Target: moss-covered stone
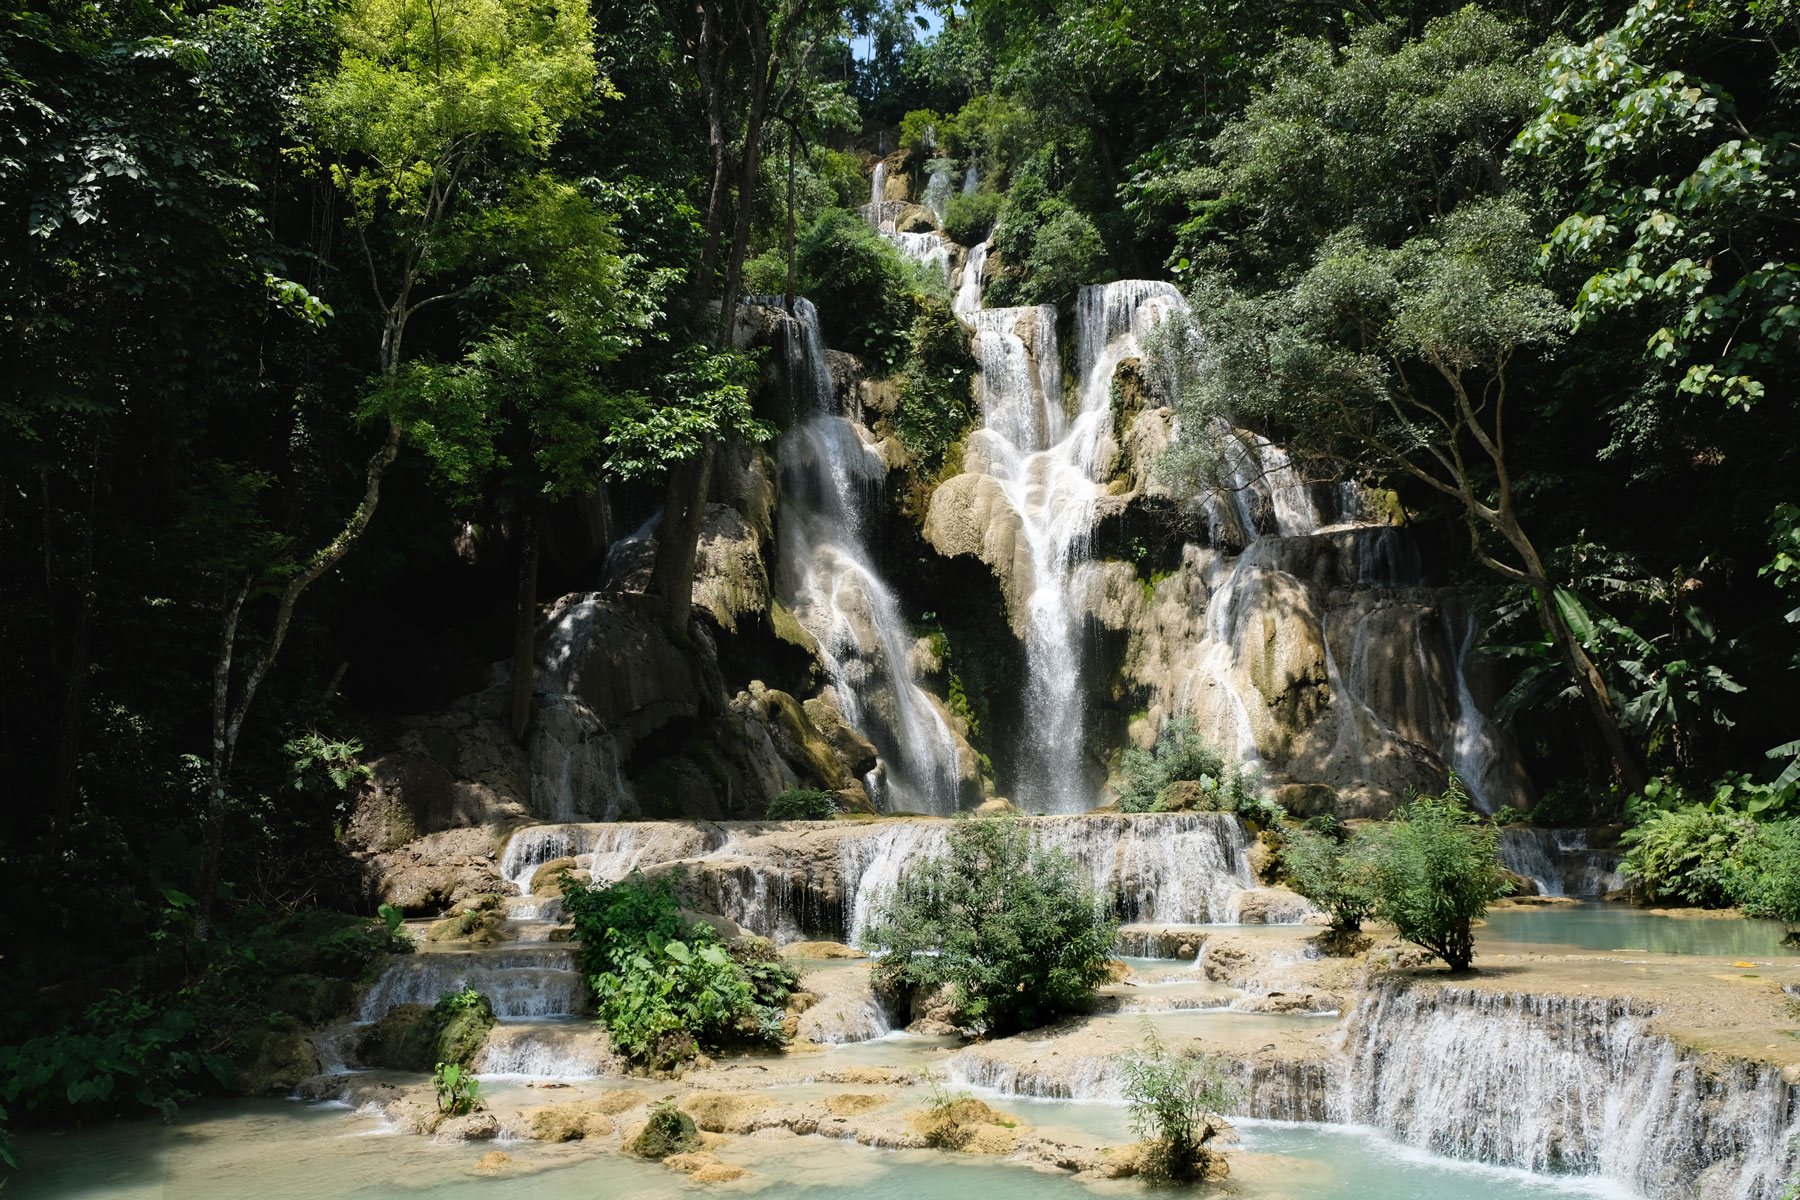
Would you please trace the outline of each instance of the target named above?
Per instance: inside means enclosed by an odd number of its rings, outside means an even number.
[[[356,1060],[365,1067],[390,1070],[431,1072],[439,1061],[470,1066],[497,1020],[485,995],[473,1002],[454,1006],[444,1000],[432,1007],[416,1004],[398,1005],[364,1031],[356,1047]]]
[[[670,1103],[664,1103],[653,1108],[643,1130],[625,1146],[627,1152],[649,1160],[660,1161],[673,1155],[694,1152],[702,1144],[694,1119]]]
[[[442,1024],[436,1040],[436,1061],[458,1063],[466,1066],[471,1064],[485,1042],[488,1034],[497,1021],[494,1012],[486,996],[480,996],[478,1001],[450,1012]],[[432,1011],[439,1020],[443,1017],[441,1006]]]
[[[332,978],[309,973],[278,976],[270,985],[264,997],[269,1011],[288,1014],[306,1025],[321,1025],[349,1012],[355,1000],[355,984],[348,979]]]
[[[302,1081],[320,1073],[319,1058],[310,1043],[300,1032],[263,1030],[246,1037],[241,1051],[235,1059],[238,1089],[245,1094],[260,1096],[284,1096],[292,1093]]]

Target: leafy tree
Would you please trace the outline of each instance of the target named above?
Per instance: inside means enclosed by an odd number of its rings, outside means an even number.
[[[1106,963],[1118,928],[1065,852],[1034,847],[1027,826],[1017,819],[955,821],[947,835],[947,853],[909,870],[883,904],[863,941],[884,952],[876,968],[878,984],[901,991],[928,993],[946,984],[963,1025],[995,1037],[1042,1025],[1085,1006],[1107,975]]]
[[[1156,1150],[1144,1172],[1150,1179],[1183,1182],[1196,1178],[1203,1163],[1202,1146],[1216,1132],[1210,1117],[1235,1104],[1240,1090],[1224,1076],[1217,1062],[1210,1057],[1172,1052],[1161,1039],[1150,1019],[1142,1020],[1143,1045],[1121,1057],[1118,1064],[1124,1098],[1130,1110],[1133,1130],[1139,1137],[1151,1140]]]
[[[1638,0],[1615,26],[1588,42],[1555,46],[1544,61],[1539,114],[1517,139],[1520,151],[1564,163],[1580,175],[1580,209],[1563,219],[1550,236],[1548,252],[1593,269],[1575,301],[1576,329],[1592,325],[1608,313],[1637,306],[1654,310],[1658,324],[1646,347],[1659,362],[1685,370],[1678,389],[1746,407],[1765,396],[1765,379],[1789,377],[1800,332],[1800,268],[1791,222],[1783,216],[1800,196],[1800,154],[1789,128],[1752,127],[1726,90],[1681,68],[1728,43],[1736,56],[1748,45],[1776,51],[1763,116],[1791,123],[1799,80],[1792,55],[1792,7],[1782,3],[1673,5],[1664,0]]]
[[[1331,914],[1331,928],[1338,933],[1358,933],[1364,920],[1372,916],[1377,908],[1373,864],[1365,852],[1367,848],[1306,829],[1287,830],[1279,854],[1291,888]]]
[[[1760,824],[1741,841],[1726,873],[1726,892],[1750,916],[1780,919],[1791,927],[1800,923],[1800,820],[1791,820]]]
[[[1495,829],[1470,809],[1468,795],[1454,778],[1442,797],[1420,796],[1394,813],[1388,824],[1367,827],[1356,835],[1359,853],[1367,855],[1377,918],[1395,926],[1399,935],[1443,958],[1453,972],[1469,970],[1473,955],[1472,924],[1486,912],[1489,902],[1510,892],[1497,859]]]

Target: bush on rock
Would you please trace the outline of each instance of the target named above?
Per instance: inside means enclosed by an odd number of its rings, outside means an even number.
[[[885,900],[864,942],[886,951],[876,967],[877,985],[893,992],[927,994],[947,986],[960,1026],[996,1037],[1031,1028],[1087,1006],[1097,987],[1109,977],[1107,964],[1118,927],[1073,862],[1062,850],[1035,847],[1025,822],[1011,818],[956,821],[948,834],[948,852],[909,871]]]

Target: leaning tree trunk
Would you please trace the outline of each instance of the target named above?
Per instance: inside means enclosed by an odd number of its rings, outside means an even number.
[[[686,637],[692,606],[692,596],[698,544],[715,446],[709,439],[698,454],[671,466],[665,491],[665,503],[650,587],[651,594],[661,598],[666,626],[676,635]]]

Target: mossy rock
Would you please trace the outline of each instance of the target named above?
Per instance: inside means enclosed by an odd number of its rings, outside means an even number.
[[[443,1025],[436,1040],[436,1061],[458,1063],[465,1066],[470,1065],[485,1043],[488,1033],[496,1023],[494,1011],[486,996],[481,996],[478,1003],[454,1012]]]
[[[355,985],[350,980],[302,973],[276,977],[263,997],[269,1011],[288,1014],[306,1025],[320,1025],[351,1012],[355,998]]]
[[[490,1002],[483,995],[476,1004],[452,1011],[442,1006],[400,1005],[366,1029],[358,1043],[356,1055],[359,1064],[371,1068],[430,1073],[438,1062],[471,1065],[496,1021]]]
[[[437,1060],[437,1032],[430,1007],[422,1004],[407,1004],[394,1007],[384,1016],[365,1029],[357,1043],[356,1056],[358,1063],[367,1068],[422,1072],[431,1072]]]
[[[244,1094],[258,1096],[286,1096],[293,1092],[302,1081],[320,1073],[320,1063],[314,1048],[301,1033],[263,1030],[246,1037],[242,1052],[235,1059],[238,1090]]]
[[[653,1109],[643,1129],[625,1148],[628,1152],[643,1158],[658,1161],[673,1155],[695,1151],[700,1147],[701,1141],[698,1128],[690,1115],[666,1103]]]
[[[452,916],[432,924],[425,935],[429,941],[468,941],[478,945],[494,944],[508,939],[505,914],[496,907],[471,906]]]

